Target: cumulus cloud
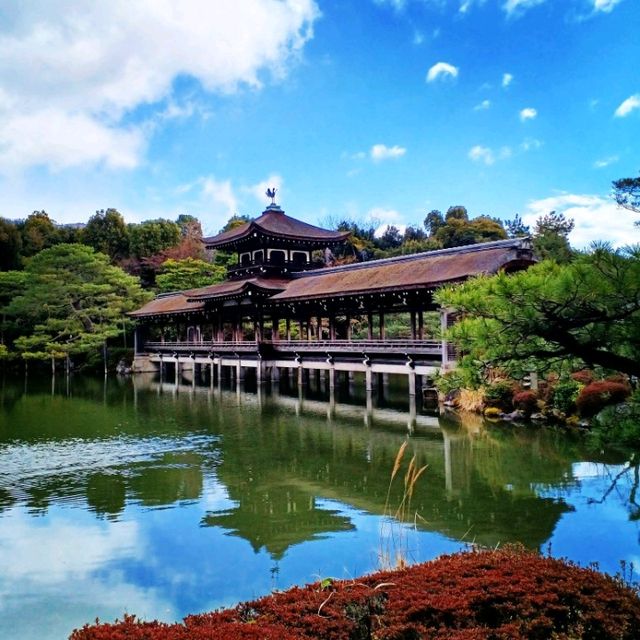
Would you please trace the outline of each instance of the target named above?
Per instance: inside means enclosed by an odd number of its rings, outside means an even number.
[[[600,11],[606,13],[610,13],[614,9],[616,5],[620,3],[623,0],[594,0],[593,4],[595,11]]]
[[[622,102],[618,107],[615,112],[615,117],[625,117],[635,110],[640,108],[640,94],[636,94],[631,96]]]
[[[514,16],[521,15],[525,11],[533,7],[542,4],[547,0],[507,0],[503,6],[504,11],[506,12],[508,16]]]
[[[486,99],[481,102],[474,107],[474,111],[487,110],[491,107],[491,101],[487,99]]]
[[[577,248],[584,248],[594,241],[609,241],[615,246],[622,246],[639,239],[640,234],[634,224],[635,217],[633,213],[618,206],[612,198],[595,195],[565,194],[567,193],[532,201],[527,205],[527,211],[523,216],[524,223],[533,226],[537,218],[552,211],[556,211],[575,221],[575,227],[570,236],[570,243]]]
[[[101,162],[108,166],[128,169],[140,164],[152,126],[124,124],[136,121],[135,110],[149,104],[161,111],[161,104],[172,99],[175,78],[182,75],[196,79],[207,92],[235,92],[240,86],[261,87],[267,74],[282,78],[292,60],[312,36],[312,26],[319,13],[314,0],[222,0],[216,3],[188,0],[175,4],[159,4],[151,0],[140,0],[133,5],[126,0],[97,0],[91,3],[64,6],[27,0],[5,6],[0,41],[0,76],[3,82],[0,97],[0,168],[21,167],[37,164],[61,168]],[[173,48],[167,43],[187,43]]]
[[[536,109],[531,107],[523,108],[519,113],[520,120],[523,122],[537,118],[538,113]]]
[[[380,162],[389,159],[395,159],[404,156],[407,150],[406,148],[396,145],[389,147],[383,144],[374,144],[370,151],[370,156],[374,162]]]
[[[458,67],[445,62],[438,62],[429,69],[425,80],[430,83],[440,79],[444,79],[448,77],[453,78],[457,78],[459,71]]]
[[[367,212],[365,219],[370,222],[376,225],[376,229],[374,233],[376,237],[381,237],[390,226],[394,226],[403,234],[407,225],[403,223],[403,217],[401,213],[394,209],[379,207],[374,207]]]
[[[510,73],[504,73],[502,77],[502,81],[501,83],[503,88],[507,87],[512,83],[513,79],[513,75]]]

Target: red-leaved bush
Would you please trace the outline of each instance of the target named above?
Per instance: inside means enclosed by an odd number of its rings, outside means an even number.
[[[521,411],[527,416],[529,416],[537,410],[537,394],[532,391],[521,391],[513,395],[513,407]]]
[[[588,369],[585,369],[572,373],[570,377],[577,382],[584,385],[587,385],[593,382],[595,378],[594,372]]]
[[[381,572],[355,580],[332,582],[328,587],[318,583],[278,593],[222,611],[190,616],[179,624],[139,621],[133,616],[126,616],[120,623],[88,625],[72,633],[70,640],[220,640],[249,639],[284,640],[321,638],[328,640],[412,640],[422,638],[434,640],[516,640],[531,639],[634,640],[640,628],[640,599],[635,591],[616,580],[590,569],[516,549],[507,548],[496,551],[476,551],[444,556],[434,561],[400,570]]]
[[[580,392],[576,400],[576,405],[581,416],[588,417],[594,416],[606,406],[624,401],[630,395],[631,390],[628,384],[606,380],[593,382],[584,387]]]

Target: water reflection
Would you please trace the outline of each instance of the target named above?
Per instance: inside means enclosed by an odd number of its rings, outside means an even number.
[[[586,562],[599,560],[605,569],[616,572],[619,560],[638,561],[637,505],[638,467],[613,454],[591,454],[579,438],[550,430],[486,427],[478,417],[432,416],[409,404],[403,390],[385,385],[383,397],[358,394],[359,383],[332,391],[321,385],[302,395],[284,382],[279,391],[228,389],[198,384],[176,385],[138,378],[134,381],[74,379],[67,385],[30,380],[27,387],[5,381],[0,389],[0,577],[0,592],[14,594],[4,605],[5,619],[17,624],[27,605],[60,622],[55,638],[98,615],[111,619],[126,610],[167,620],[278,589],[322,575],[354,575],[376,568],[381,519],[387,497],[390,470],[399,447],[406,437],[419,465],[429,465],[414,494],[413,506],[420,514],[413,559],[424,559],[472,542],[489,546],[517,541]],[[390,504],[400,504],[401,487],[391,488]],[[14,638],[29,637],[26,617]]]

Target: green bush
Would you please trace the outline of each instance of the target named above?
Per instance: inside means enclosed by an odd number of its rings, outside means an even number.
[[[566,414],[574,413],[576,406],[576,400],[582,387],[580,383],[572,379],[562,379],[557,383],[553,389],[552,398],[552,407]]]
[[[640,450],[640,391],[636,392],[626,404],[605,407],[593,420],[590,436],[590,441],[594,448],[600,449],[607,445],[618,445],[630,449]]]
[[[486,387],[485,392],[485,401],[488,406],[498,407],[508,411],[512,409],[512,401],[514,393],[514,386],[513,382],[504,380],[496,382]]]

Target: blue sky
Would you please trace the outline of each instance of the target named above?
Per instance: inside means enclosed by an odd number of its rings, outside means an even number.
[[[165,2],[42,2],[0,3],[0,215],[16,219],[43,207],[59,222],[85,221],[95,210],[115,206],[131,221],[189,213],[199,216],[207,233],[215,233],[232,213],[258,215],[266,204],[265,187],[279,187],[278,200],[289,214],[316,224],[347,217],[379,224],[420,224],[428,211],[464,203],[472,215],[486,214],[508,219],[518,212],[529,221],[555,208],[576,219],[575,245],[602,238],[621,243],[640,240],[633,214],[617,208],[610,198],[611,179],[638,175],[640,128],[640,2],[636,0],[232,0]]]

